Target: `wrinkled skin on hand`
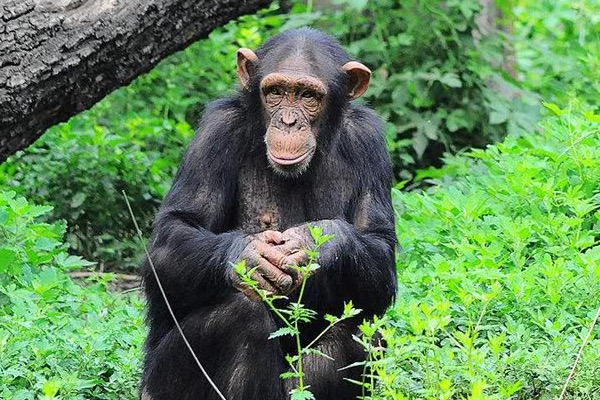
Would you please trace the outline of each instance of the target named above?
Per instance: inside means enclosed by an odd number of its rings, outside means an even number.
[[[301,284],[302,278],[292,266],[304,266],[308,260],[305,250],[309,247],[312,240],[306,229],[302,227],[295,227],[287,230],[282,233],[277,231],[269,230],[251,236],[251,240],[242,252],[240,258],[246,261],[247,269],[257,268],[252,277],[258,283],[258,287],[273,294],[284,295],[291,293]],[[234,271],[234,286],[250,299],[256,301],[260,300],[258,294],[244,284]]]

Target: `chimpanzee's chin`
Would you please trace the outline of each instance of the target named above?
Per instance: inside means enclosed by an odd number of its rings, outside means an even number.
[[[309,166],[311,157],[310,157],[296,164],[290,165],[285,165],[279,164],[273,161],[269,159],[271,166],[278,175],[289,178],[295,178],[301,176],[305,172],[306,172]]]

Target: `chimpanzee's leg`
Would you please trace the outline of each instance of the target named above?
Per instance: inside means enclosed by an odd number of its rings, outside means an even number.
[[[279,376],[284,369],[285,363],[278,340],[268,340],[268,335],[276,329],[273,319],[263,304],[251,301],[241,294],[231,295],[226,302],[199,310],[182,321],[183,329],[195,352],[210,376],[228,400],[282,400],[285,396],[282,382]],[[142,394],[142,400],[217,400],[219,397],[198,368],[180,336],[179,332],[175,328],[162,339],[159,345],[147,352]]]
[[[357,384],[349,382],[345,379],[351,379],[355,381],[362,381],[363,367],[359,366],[352,367],[339,371],[339,369],[360,361],[364,361],[366,357],[365,349],[352,338],[352,333],[356,334],[356,328],[342,323],[335,326],[320,339],[315,348],[334,359],[333,360],[317,355],[311,355],[304,357],[303,368],[305,375],[305,384],[310,386],[308,390],[312,392],[317,400],[354,400],[362,394],[362,388]],[[290,380],[285,383],[287,392],[298,383]]]

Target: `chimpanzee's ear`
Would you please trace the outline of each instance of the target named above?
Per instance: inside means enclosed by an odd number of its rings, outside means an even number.
[[[247,90],[250,81],[251,75],[254,71],[253,70],[253,62],[259,58],[256,55],[252,50],[245,48],[241,48],[237,50],[237,74],[243,89]]]
[[[354,61],[350,61],[341,68],[347,73],[350,78],[352,88],[349,94],[349,98],[353,100],[359,97],[366,92],[368,88],[371,76],[371,72],[369,68],[362,64],[358,62]]]

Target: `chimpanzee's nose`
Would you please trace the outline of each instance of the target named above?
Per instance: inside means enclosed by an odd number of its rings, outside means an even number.
[[[291,109],[287,109],[283,111],[281,119],[282,122],[289,127],[293,127],[296,123],[297,121],[297,117],[295,112]]]

